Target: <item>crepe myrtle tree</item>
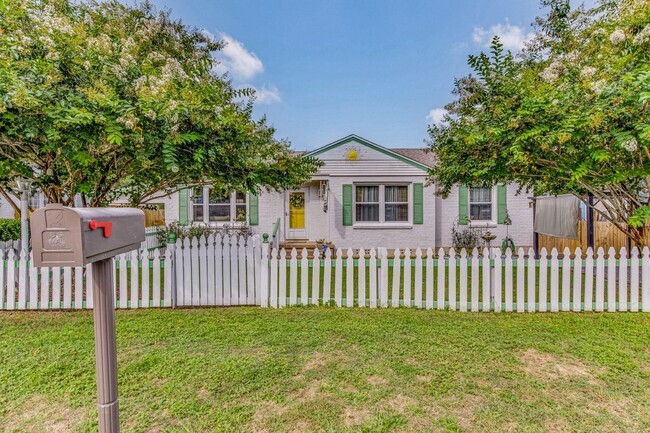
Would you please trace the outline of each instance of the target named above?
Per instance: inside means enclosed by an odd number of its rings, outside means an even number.
[[[3,194],[13,194],[12,179],[21,176],[33,179],[48,201],[70,205],[79,194],[84,206],[102,206],[124,193],[134,205],[146,201],[160,191],[170,192],[183,186],[211,182],[223,189],[278,189],[301,183],[319,166],[317,160],[295,156],[286,142],[276,140],[264,119],[257,121],[252,118],[254,91],[250,89],[234,89],[227,77],[214,74],[214,53],[223,47],[222,42],[170,18],[168,11],[156,11],[148,2],[131,7],[115,1],[97,2],[75,2],[68,0],[6,0],[0,4],[0,187]]]
[[[581,197],[590,193],[596,200],[594,209],[642,246],[647,243],[644,228],[650,216],[648,189],[650,185],[650,9],[645,0],[606,1],[591,9],[571,9],[566,0],[544,0],[541,5],[550,9],[547,16],[536,20],[536,35],[518,58],[505,51],[498,38],[494,38],[489,52],[468,57],[474,74],[456,80],[454,90],[455,100],[446,106],[448,113],[442,123],[429,126],[430,147],[437,155],[437,165],[429,172],[440,194],[448,194],[453,184],[484,185],[514,182],[539,194],[571,193]]]

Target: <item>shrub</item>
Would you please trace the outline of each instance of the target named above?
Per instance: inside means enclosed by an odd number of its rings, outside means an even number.
[[[158,226],[158,230],[157,235],[159,244],[164,247],[167,243],[170,236],[173,234],[177,240],[182,240],[185,238],[199,238],[203,236],[207,237],[211,234],[221,233],[223,235],[229,234],[248,239],[251,233],[248,225],[244,224],[233,225],[225,224],[217,227],[202,225],[191,225],[187,226],[181,225],[176,221],[164,226]]]
[[[481,233],[480,229],[473,228],[470,226],[459,227],[456,221],[452,227],[452,245],[457,252],[464,248],[469,252],[476,247],[480,247],[482,243]]]
[[[0,241],[5,242],[20,239],[21,231],[21,224],[19,220],[11,219],[0,219]]]

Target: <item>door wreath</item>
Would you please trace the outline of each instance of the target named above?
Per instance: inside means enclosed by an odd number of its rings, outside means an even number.
[[[304,196],[301,194],[292,194],[290,197],[290,202],[291,206],[297,209],[303,208],[304,204]]]

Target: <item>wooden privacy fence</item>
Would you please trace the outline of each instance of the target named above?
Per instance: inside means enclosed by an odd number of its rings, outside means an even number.
[[[328,251],[323,255],[316,251],[272,250],[256,236],[249,237],[217,234],[168,245],[165,249],[143,250],[116,257],[115,290],[117,308],[250,305],[278,308],[293,305],[321,305],[371,307],[409,307],[466,311],[577,311],[650,311],[650,252],[649,248],[616,251],[611,247],[607,253],[601,248],[596,252],[577,250],[573,254],[566,248],[561,257],[555,249],[549,255],[542,249],[540,260],[520,248],[515,256],[509,249],[502,255],[493,251],[449,252],[418,249],[395,250],[390,257],[386,248]],[[45,309],[92,308],[92,265],[85,268],[33,268],[23,253],[19,258],[13,251],[0,255],[0,309]]]

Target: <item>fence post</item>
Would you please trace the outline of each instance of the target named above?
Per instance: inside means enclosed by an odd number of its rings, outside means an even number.
[[[263,236],[262,250],[261,265],[260,293],[261,301],[261,307],[268,308],[269,304],[269,271],[270,273],[269,264],[269,237],[268,233],[264,233]]]
[[[176,256],[175,252],[176,248],[176,237],[174,233],[169,233],[168,238],[168,243],[167,252],[170,257],[171,268],[170,275],[171,300],[172,308],[176,308],[177,304],[177,294],[176,273],[177,271]]]

